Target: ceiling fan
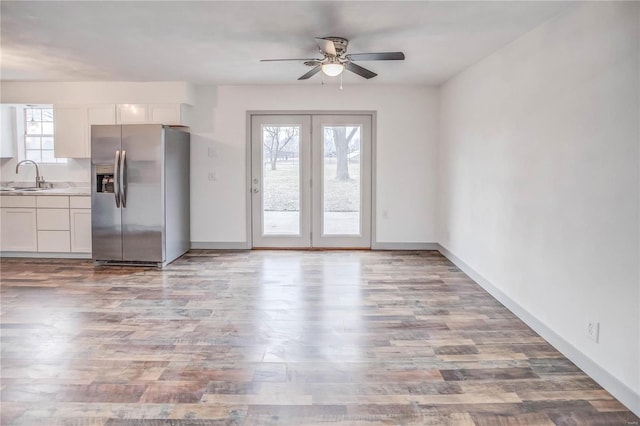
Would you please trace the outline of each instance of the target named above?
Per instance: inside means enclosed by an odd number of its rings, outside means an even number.
[[[348,39],[340,37],[325,37],[321,38],[315,38],[323,58],[269,59],[263,59],[262,62],[279,61],[302,61],[306,65],[313,68],[297,79],[299,80],[306,80],[321,71],[328,76],[338,76],[346,69],[367,79],[374,78],[377,74],[354,63],[354,61],[389,60],[405,60],[404,52],[354,53],[356,54],[347,54]]]

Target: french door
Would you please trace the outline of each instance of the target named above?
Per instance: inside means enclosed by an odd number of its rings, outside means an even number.
[[[371,245],[371,115],[324,115],[251,115],[252,168],[251,189],[252,247],[327,248],[365,248]]]

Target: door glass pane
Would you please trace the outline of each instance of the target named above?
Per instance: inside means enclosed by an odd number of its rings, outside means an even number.
[[[361,235],[360,199],[361,201],[360,148],[361,126],[323,126],[323,156],[322,160],[323,190],[322,198],[323,206],[323,235]]]
[[[300,235],[300,139],[300,125],[262,125],[263,157],[262,195],[263,203],[263,235]]]

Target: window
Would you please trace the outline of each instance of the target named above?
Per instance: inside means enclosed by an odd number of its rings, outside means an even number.
[[[40,163],[67,163],[67,158],[55,158],[54,153],[54,133],[53,108],[49,106],[30,106],[26,107],[24,111],[25,117],[25,158]]]

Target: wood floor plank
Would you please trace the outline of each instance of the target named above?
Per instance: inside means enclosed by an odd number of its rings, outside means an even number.
[[[227,251],[193,250],[164,269],[122,266],[102,268],[82,259],[0,259],[1,425],[8,425],[322,425],[604,425],[639,424],[639,419],[436,251]]]

